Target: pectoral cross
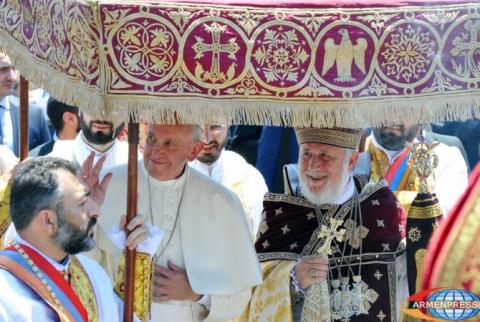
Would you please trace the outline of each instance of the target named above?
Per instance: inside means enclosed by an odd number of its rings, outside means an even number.
[[[337,240],[339,242],[343,241],[344,236],[347,230],[343,229],[337,230],[343,223],[343,221],[332,218],[329,219],[330,224],[328,227],[323,225],[322,224],[320,232],[317,237],[325,240],[323,244],[317,251],[317,253],[321,254],[325,254],[332,255],[332,244],[333,240]]]

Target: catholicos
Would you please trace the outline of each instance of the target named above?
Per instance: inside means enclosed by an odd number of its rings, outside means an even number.
[[[386,182],[368,183],[365,177],[351,175],[358,157],[356,149],[360,136],[360,130],[333,128],[299,128],[296,132],[300,150],[298,166],[288,167],[285,174],[287,194],[267,194],[264,201],[264,216],[259,228],[259,236],[255,245],[263,270],[264,283],[254,289],[249,307],[240,320],[245,321],[365,321],[395,321],[399,319],[401,302],[408,297],[404,241],[406,217],[404,211]],[[324,283],[325,293],[312,292]]]

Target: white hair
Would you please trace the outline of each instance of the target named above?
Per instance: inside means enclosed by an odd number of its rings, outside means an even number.
[[[194,142],[195,141],[202,141],[204,137],[204,132],[202,127],[198,124],[192,124],[191,127],[192,134]]]

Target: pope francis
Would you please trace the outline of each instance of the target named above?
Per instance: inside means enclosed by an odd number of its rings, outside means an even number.
[[[203,147],[201,128],[195,125],[149,125],[145,144],[144,159],[139,162],[138,181],[138,214],[143,215],[147,223],[159,227],[165,234],[155,254],[153,270],[151,320],[168,322],[221,321],[235,318],[241,314],[250,299],[252,287],[260,283],[262,279],[258,262],[251,240],[244,212],[239,200],[232,192],[188,166],[186,162],[194,160]],[[105,233],[117,225],[119,216],[125,213],[127,166],[120,166],[113,169],[113,177],[105,198],[99,223],[102,230],[98,237],[98,247],[94,254],[114,280],[115,270],[121,255]]]

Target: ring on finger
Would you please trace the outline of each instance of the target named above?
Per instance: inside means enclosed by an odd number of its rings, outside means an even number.
[[[314,268],[313,268],[309,270],[309,276],[312,277],[318,277],[320,272],[318,269]]]

